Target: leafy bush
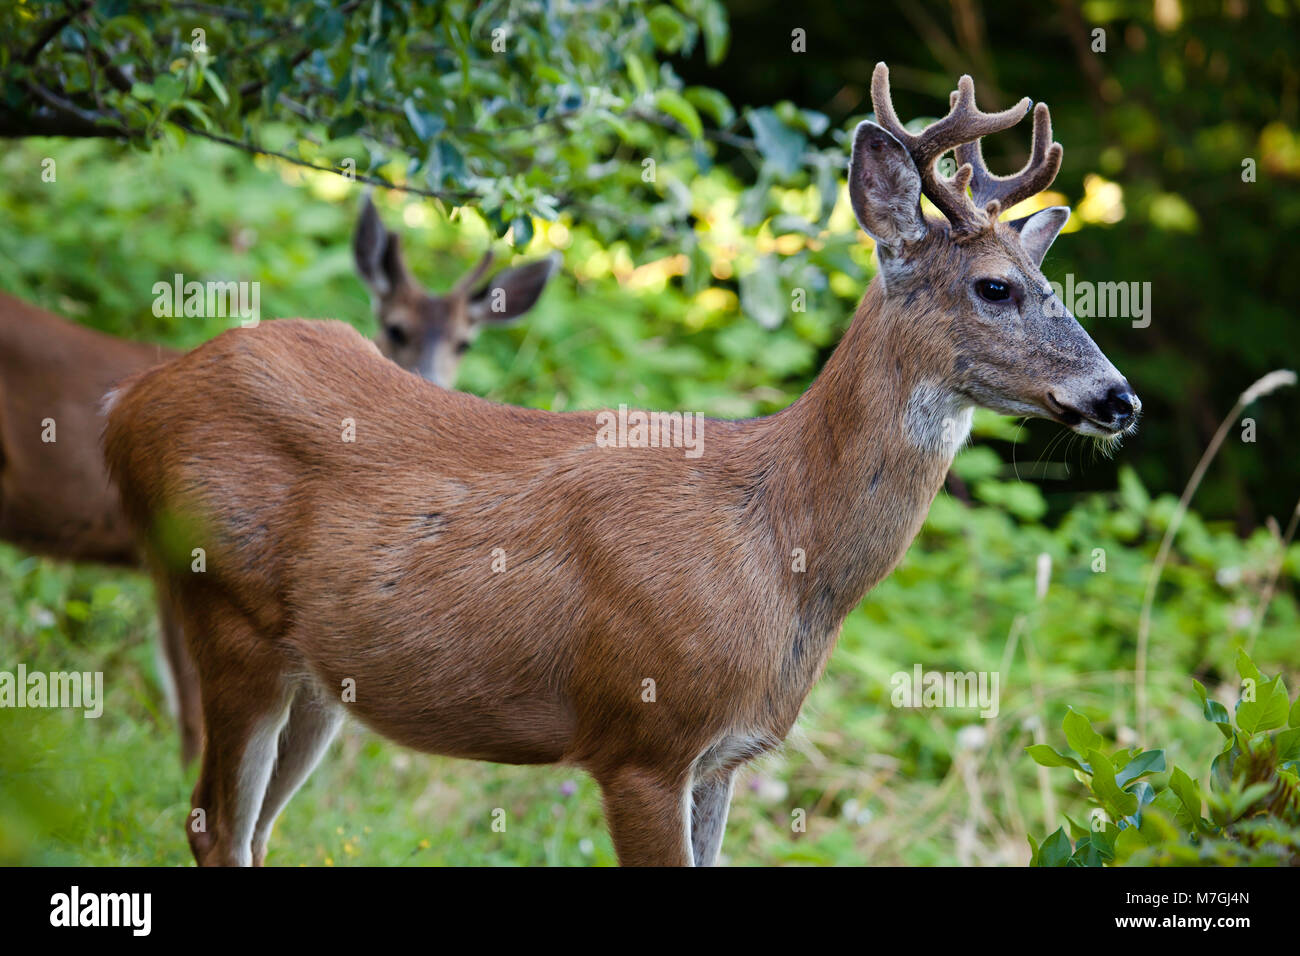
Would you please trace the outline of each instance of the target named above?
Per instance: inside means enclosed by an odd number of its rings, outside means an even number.
[[[1215,757],[1209,771],[1210,788],[1204,792],[1195,780],[1176,765],[1164,783],[1143,779],[1166,770],[1165,750],[1120,749],[1109,756],[1103,749],[1104,741],[1084,716],[1070,709],[1062,725],[1073,756],[1039,743],[1026,749],[1040,766],[1071,768],[1098,805],[1087,828],[1070,819],[1040,844],[1030,837],[1032,866],[1179,865],[1300,865],[1300,698],[1291,704],[1281,676],[1266,678],[1244,651],[1236,659],[1243,689],[1232,716],[1197,680],[1193,682],[1205,720],[1215,725],[1228,741],[1224,750]]]

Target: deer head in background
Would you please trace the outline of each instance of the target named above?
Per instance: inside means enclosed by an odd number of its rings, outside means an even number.
[[[443,387],[453,388],[459,363],[484,323],[509,322],[533,308],[559,263],[558,253],[537,261],[502,270],[484,282],[494,257],[489,249],[476,266],[443,294],[430,294],[412,277],[405,264],[397,235],[387,232],[368,193],[363,204],[352,244],[358,272],[369,287],[381,328],[376,343],[384,355],[399,365]]]

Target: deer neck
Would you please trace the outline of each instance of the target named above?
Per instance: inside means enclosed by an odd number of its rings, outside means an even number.
[[[790,567],[798,567],[794,549],[803,549],[806,570],[789,574],[801,618],[812,631],[834,638],[846,614],[899,562],[920,527],[959,447],[968,435],[973,407],[940,383],[952,360],[948,353],[919,346],[915,328],[938,318],[886,296],[878,279],[869,288],[850,327],[816,381],[793,406],[767,420],[760,444],[768,521]]]

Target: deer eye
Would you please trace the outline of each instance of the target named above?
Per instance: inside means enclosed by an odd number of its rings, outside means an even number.
[[[1010,284],[1002,281],[989,279],[982,279],[975,283],[976,292],[986,301],[997,303],[1006,301],[1011,297],[1012,289]]]
[[[404,346],[408,343],[408,338],[406,330],[399,326],[390,325],[386,327],[386,333],[390,341],[397,346]]]
[[[461,341],[456,345],[455,350],[456,354],[461,355],[467,352],[470,347],[470,343],[467,341]]]

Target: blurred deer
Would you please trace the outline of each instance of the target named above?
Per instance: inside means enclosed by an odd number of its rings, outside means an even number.
[[[103,421],[98,408],[103,395],[117,381],[183,354],[165,347],[120,339],[66,320],[0,293],[0,537],[35,553],[68,560],[91,561],[128,567],[139,566],[138,553],[115,488],[110,484],[98,446]],[[491,262],[491,253],[445,296],[424,294],[403,266],[398,238],[386,232],[367,196],[355,235],[357,267],[377,296],[381,347],[398,365],[450,387],[461,357],[480,323],[515,318],[534,305],[557,263],[552,258],[506,270],[476,288]],[[160,642],[165,664],[164,677],[175,697],[183,761],[189,763],[198,755],[203,734],[199,687],[176,617],[160,593]]]
[[[316,764],[347,711],[387,738],[424,752],[516,764],[562,763],[585,768],[599,781],[613,843],[622,864],[712,864],[718,856],[737,769],[783,741],[830,656],[846,614],[903,558],[970,427],[973,407],[1048,418],[1112,443],[1134,427],[1140,404],[1129,385],[1054,295],[1039,265],[1069,214],[1059,206],[1003,223],[1000,211],[1050,186],[1062,160],[1045,105],[1035,109],[1032,156],[1023,170],[1003,179],[987,172],[977,142],[1023,118],[1030,102],[991,115],[976,108],[972,80],[962,76],[948,115],[916,135],[905,131],[891,107],[887,68],[878,64],[871,87],[877,120],[855,130],[848,190],[860,226],[875,239],[880,265],[845,336],[814,383],[794,405],[766,419],[706,422],[702,457],[688,457],[672,442],[602,443],[611,412],[554,413],[499,405],[425,384],[384,362],[375,346],[341,323],[284,321],[228,332],[178,361],[135,377],[112,395],[105,449],[130,519],[148,542],[161,512],[193,515],[209,558],[201,575],[151,545],[153,569],[177,595],[199,672],[209,733],[192,807],[206,811],[207,830],[187,833],[199,864],[261,864],[274,818]],[[956,147],[960,166],[951,180],[936,172],[936,160]],[[927,220],[919,203],[924,192],[947,219]],[[355,422],[355,441],[339,440],[343,420]]]
[[[354,257],[358,271],[370,288],[380,327],[376,341],[382,353],[400,365],[445,388],[453,388],[458,365],[483,324],[513,320],[533,308],[558,264],[558,254],[499,272],[487,282],[483,280],[494,259],[491,250],[444,294],[431,296],[408,272],[401,252],[399,237],[386,231],[367,192],[353,240]]]

